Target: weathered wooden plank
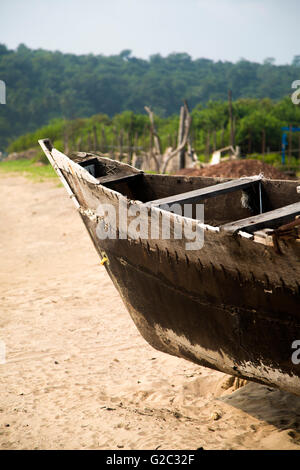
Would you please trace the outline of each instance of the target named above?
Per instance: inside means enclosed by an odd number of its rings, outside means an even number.
[[[143,172],[139,172],[141,173],[137,173],[129,175],[125,175],[118,177],[114,176],[116,175],[111,175],[98,178],[100,184],[117,183],[121,183],[128,182],[130,179],[131,181],[138,178],[142,175],[143,175]]]
[[[233,233],[241,230],[252,233],[255,231],[265,228],[272,228],[277,227],[282,224],[290,221],[296,216],[300,213],[300,202],[288,205],[275,210],[269,211],[265,213],[257,215],[244,219],[240,220],[221,226],[220,229],[221,230]]]
[[[51,152],[54,150],[51,141],[48,139],[41,139],[38,141],[41,147],[48,159],[50,163],[53,167],[65,188],[69,196],[72,200],[77,210],[80,206],[80,205],[76,196],[73,192],[69,184],[65,178],[61,170]]]
[[[224,183],[222,183],[204,188],[183,193],[151,201],[147,203],[147,205],[159,207],[167,204],[182,203],[193,203],[197,201],[214,197],[227,193],[248,188],[259,182],[262,178],[259,176],[254,178],[246,178],[235,180],[228,181]]]

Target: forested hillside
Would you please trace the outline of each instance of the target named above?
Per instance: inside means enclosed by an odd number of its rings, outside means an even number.
[[[72,119],[90,116],[101,113],[111,117],[126,110],[143,114],[145,105],[150,105],[159,117],[167,117],[178,112],[183,99],[187,99],[191,109],[200,104],[204,105],[211,100],[226,100],[228,89],[232,89],[234,99],[245,98],[269,98],[277,100],[291,93],[291,82],[300,78],[299,57],[295,57],[292,65],[276,66],[270,58],[262,64],[241,60],[235,64],[228,62],[216,62],[206,59],[193,59],[186,53],[175,53],[162,58],[158,53],[147,60],[139,59],[131,56],[131,51],[126,50],[115,56],[65,54],[43,50],[30,50],[24,45],[20,45],[17,50],[8,50],[5,45],[0,45],[0,79],[5,81],[7,89],[7,104],[0,106],[0,149],[2,150],[19,135],[32,131],[56,118]]]

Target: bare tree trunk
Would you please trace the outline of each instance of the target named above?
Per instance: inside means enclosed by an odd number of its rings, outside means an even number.
[[[176,148],[177,144],[178,133],[176,131],[173,136],[173,145],[172,143],[171,147]]]
[[[193,146],[193,142],[191,136],[188,137],[187,146],[187,151],[188,157],[194,162],[198,160],[194,154],[195,152]]]
[[[151,130],[153,137],[154,143],[154,147],[157,154],[160,155],[162,154],[161,148],[161,144],[160,139],[157,133],[154,121],[154,115],[152,111],[149,107],[145,106],[145,109],[149,116],[150,122]]]
[[[180,112],[180,117],[178,135],[178,142],[177,146],[180,146],[183,140],[185,125],[185,108],[186,107],[182,106]],[[184,148],[180,151],[179,156],[179,167],[180,169],[185,168],[185,150]]]
[[[150,132],[149,149],[150,156],[152,159],[153,153],[153,134],[151,126],[150,125],[150,130],[149,128]]]
[[[145,106],[145,109],[149,116],[150,122],[150,154],[152,158],[154,158],[156,166],[156,170],[160,173],[160,164],[159,159],[161,159],[161,155],[162,155],[160,138],[159,137],[156,130],[154,120],[154,115],[152,111],[149,107]],[[153,148],[154,145],[154,150]]]
[[[178,139],[178,147],[174,150],[171,148],[167,149],[164,155],[162,155],[161,146],[161,142],[156,130],[154,123],[154,115],[150,108],[145,106],[145,110],[146,110],[149,116],[150,122],[150,157],[155,160],[156,168],[156,172],[165,172],[170,161],[173,158],[182,152],[185,148],[187,144],[192,120],[189,112],[188,107],[186,102],[184,102],[184,115],[185,119],[183,119],[184,131],[181,140],[179,140],[180,136],[179,134]],[[183,114],[182,110],[180,114]],[[152,142],[152,137],[153,139],[153,145]]]
[[[187,145],[187,149],[188,157],[194,162],[198,161],[197,160],[197,158],[195,155],[194,143],[195,141],[195,134],[194,129],[193,127],[188,138]]]
[[[170,150],[165,154],[163,159],[164,161],[162,168],[162,173],[166,172],[167,167],[171,159],[173,158],[185,149],[186,146],[188,141],[189,135],[192,119],[188,109],[187,103],[185,102],[184,101],[185,115],[185,119],[184,121],[185,125],[184,130],[184,134],[181,142],[175,150]]]

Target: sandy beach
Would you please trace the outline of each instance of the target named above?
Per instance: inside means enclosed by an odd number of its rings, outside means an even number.
[[[147,344],[138,332],[105,270],[101,265],[87,233],[71,202],[56,180],[38,183],[20,176],[0,175],[0,339],[6,344],[6,362],[0,365],[0,449],[198,449],[300,449],[300,397],[254,383],[248,383],[239,389],[231,377],[156,351]]]

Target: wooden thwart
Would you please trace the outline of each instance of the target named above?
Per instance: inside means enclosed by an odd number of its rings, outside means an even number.
[[[235,191],[242,190],[246,189],[260,182],[262,178],[258,177],[256,178],[247,178],[229,181],[215,185],[171,196],[160,199],[154,200],[147,203],[147,205],[158,207],[166,205],[178,203],[178,204],[189,203],[194,203],[198,201],[222,195],[223,194]]]
[[[258,230],[265,228],[276,228],[282,224],[294,220],[292,219],[300,213],[300,202],[298,202],[293,204],[285,206],[281,208],[247,218],[243,219],[230,223],[224,225],[220,227],[221,230],[232,233],[239,231],[244,231],[252,233]]]
[[[117,177],[114,175],[101,177],[97,179],[100,181],[100,184],[117,183],[121,183],[128,182],[131,180],[138,179],[142,174],[143,176],[143,172],[140,172],[138,173],[126,175],[119,177],[115,178]]]

